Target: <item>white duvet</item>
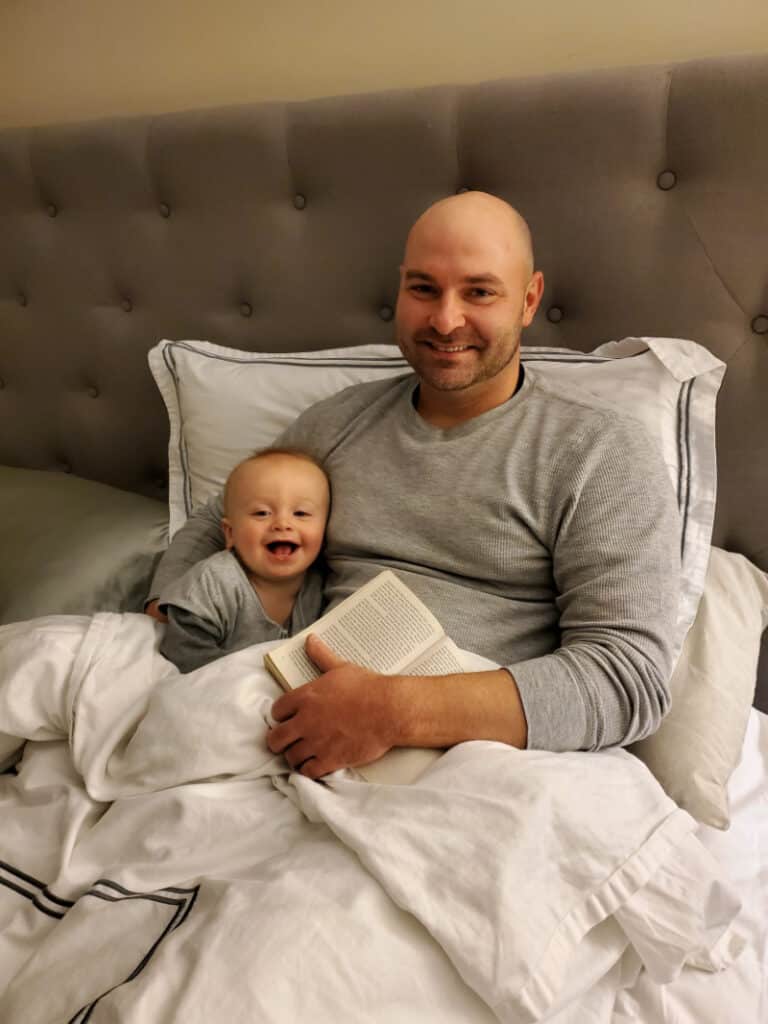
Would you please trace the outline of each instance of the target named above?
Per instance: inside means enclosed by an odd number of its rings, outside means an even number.
[[[604,1024],[616,1020],[617,995],[641,974],[655,985],[726,969],[742,949],[738,899],[716,862],[696,837],[694,820],[668,799],[642,763],[623,751],[564,754],[521,752],[497,743],[473,742],[454,747],[410,786],[372,785],[342,771],[317,784],[293,773],[264,744],[270,708],[279,691],[262,666],[263,644],[182,676],[157,653],[160,626],[145,616],[102,614],[92,618],[56,617],[0,628],[0,763],[21,757],[15,774],[0,775],[0,1019],[3,1023],[115,1021],[137,1024],[173,1021],[348,1022],[556,1021],[560,1024]]]

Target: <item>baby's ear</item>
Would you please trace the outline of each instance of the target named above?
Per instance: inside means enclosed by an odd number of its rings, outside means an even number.
[[[221,528],[224,535],[225,545],[225,549],[228,550],[233,549],[234,543],[230,521],[225,516],[221,521]]]

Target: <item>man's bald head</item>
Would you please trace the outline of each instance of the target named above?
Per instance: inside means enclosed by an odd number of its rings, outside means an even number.
[[[395,318],[398,345],[419,379],[418,412],[435,425],[444,426],[458,423],[506,401],[518,385],[521,333],[532,321],[543,294],[543,274],[534,270],[530,231],[523,217],[505,201],[484,192],[466,192],[434,203],[417,219],[408,236],[402,265]]]
[[[407,264],[409,252],[430,244],[437,238],[459,247],[470,239],[478,237],[520,263],[525,275],[530,278],[534,268],[533,248],[530,230],[525,220],[516,209],[502,199],[482,191],[469,191],[442,199],[432,205],[415,221],[406,240],[405,259]]]

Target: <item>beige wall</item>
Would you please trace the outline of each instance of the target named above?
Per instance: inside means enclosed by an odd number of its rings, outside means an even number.
[[[295,99],[404,86],[471,81],[551,71],[649,63],[722,54],[768,51],[768,0],[513,0],[382,0],[145,0],[0,0],[0,126],[44,123],[119,114],[154,112],[264,99]]]

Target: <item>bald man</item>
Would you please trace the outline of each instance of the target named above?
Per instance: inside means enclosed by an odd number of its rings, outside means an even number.
[[[305,411],[278,442],[311,450],[332,478],[334,501],[327,534],[327,598],[333,606],[383,569],[390,568],[429,606],[455,643],[506,666],[497,670],[435,677],[380,676],[338,659],[315,637],[306,648],[322,673],[315,681],[276,700],[268,744],[312,779],[339,768],[368,763],[396,745],[446,747],[471,739],[497,740],[522,748],[590,750],[634,741],[654,731],[667,711],[680,573],[679,524],[673,492],[659,453],[635,422],[566,394],[520,366],[520,336],[534,317],[543,293],[543,276],[534,267],[530,233],[519,213],[494,196],[469,192],[435,203],[416,221],[406,241],[396,313],[397,342],[414,372],[396,379],[353,386]],[[220,504],[213,500],[177,534],[155,577],[153,593],[220,544]]]
[[[532,321],[543,292],[543,275],[534,271],[530,234],[523,218],[505,202],[483,193],[465,193],[437,202],[418,219],[409,233],[402,267],[396,318],[398,345],[420,380],[417,409],[424,419],[435,426],[452,427],[506,402],[514,392],[519,380],[521,331]]]

